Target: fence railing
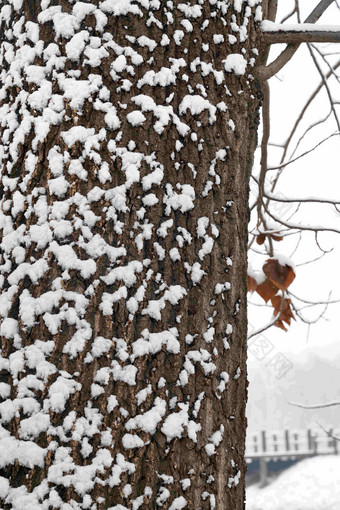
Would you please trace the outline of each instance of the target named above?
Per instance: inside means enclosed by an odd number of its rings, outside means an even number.
[[[340,429],[330,430],[328,434],[321,429],[293,429],[289,430],[263,431],[248,433],[246,440],[246,458],[248,460],[265,457],[267,459],[274,458],[293,457],[323,454],[336,454],[340,453],[340,441],[336,440],[340,437]]]

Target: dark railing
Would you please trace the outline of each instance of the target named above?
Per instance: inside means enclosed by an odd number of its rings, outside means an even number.
[[[328,434],[324,431],[320,429],[309,429],[305,430],[260,431],[248,433],[246,441],[246,460],[264,457],[268,460],[271,458],[282,458],[323,454],[338,454],[340,447],[339,442],[336,438],[340,438],[340,430],[331,430]]]
[[[254,461],[259,462],[259,478],[261,486],[265,486],[268,482],[268,469],[269,461],[286,461],[289,459],[299,459],[316,455],[334,454],[338,454],[340,449],[340,430],[331,430],[327,433],[321,429],[309,429],[305,430],[297,430],[263,431],[248,433],[246,440],[246,460],[248,464]]]

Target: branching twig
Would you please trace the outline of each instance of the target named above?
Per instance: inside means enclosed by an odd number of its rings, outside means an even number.
[[[320,75],[324,86],[326,90],[329,100],[331,109],[333,113],[337,127],[338,131],[340,131],[340,124],[335,110],[332,96],[329,88],[328,83],[324,75],[314,54],[313,51],[312,45],[307,45],[311,56],[313,60],[314,64]]]
[[[332,232],[340,234],[340,230],[333,228],[319,226],[296,225],[288,223],[275,216],[274,214],[269,211],[267,207],[263,204],[266,211],[269,216],[277,222],[289,228],[289,229],[293,229],[299,231],[325,232]]]
[[[258,335],[259,334],[273,326],[280,317],[283,307],[285,297],[285,293],[282,293],[280,307],[278,314],[277,314],[273,317],[269,323],[264,326],[253,332],[248,336],[248,340],[254,336]]]
[[[321,90],[323,87],[324,83],[322,80],[316,89],[308,99],[305,104],[297,118],[288,138],[286,142],[283,154],[281,159],[281,163],[283,162],[286,156],[287,151],[291,141],[301,121],[308,108],[312,102]],[[339,59],[333,67],[334,72],[340,65],[340,61]],[[332,72],[328,72],[325,76],[326,80],[331,76]]]
[[[308,154],[312,152],[325,142],[331,138],[340,134],[340,132],[335,132],[325,138],[313,147],[295,158],[288,161],[277,166],[273,167],[269,167],[268,170],[269,171],[281,169],[289,165],[290,164],[295,162]]]
[[[295,294],[290,291],[287,291],[289,295],[293,297],[299,301],[306,303],[312,306],[320,305],[325,304],[336,304],[340,302],[340,299],[332,300],[328,299],[327,301],[319,301],[315,302],[310,300],[308,300],[301,298]],[[331,294],[330,292],[329,296],[329,298]]]

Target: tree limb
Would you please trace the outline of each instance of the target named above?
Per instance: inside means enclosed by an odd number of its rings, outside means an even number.
[[[272,63],[267,66],[263,65],[258,67],[256,74],[258,78],[262,81],[267,80],[279,72],[289,60],[290,60],[297,50],[301,42],[305,41],[301,41],[294,44],[289,44],[286,48]],[[325,11],[333,2],[335,0],[321,0],[319,3],[306,19],[304,23],[316,23],[321,16]]]
[[[265,219],[262,214],[262,210],[261,207],[263,200],[265,181],[267,170],[267,153],[268,143],[270,135],[270,92],[268,83],[264,81],[263,86],[262,120],[263,122],[263,132],[261,146],[261,169],[259,179],[259,195],[257,205],[259,222],[261,220],[265,228],[267,231],[267,227]],[[272,240],[269,237],[270,252],[270,256],[272,256],[273,252]]]
[[[278,0],[269,0],[268,7],[268,12],[267,19],[273,22],[275,21],[277,12],[278,4]]]
[[[340,26],[335,28],[339,29],[330,31],[328,27],[319,26],[320,30],[300,30],[298,24],[296,29],[283,30],[262,32],[262,38],[266,44],[276,44],[285,43],[293,45],[303,43],[340,43]]]

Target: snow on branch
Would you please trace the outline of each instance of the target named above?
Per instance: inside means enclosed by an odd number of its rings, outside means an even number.
[[[264,20],[261,24],[261,31],[265,33],[270,32],[281,32],[279,31],[288,32],[316,32],[320,31],[327,32],[340,32],[340,25],[317,25],[313,23],[301,23],[295,24],[275,23],[268,20]]]
[[[290,24],[277,24],[268,20],[264,20],[261,24],[261,29],[263,36],[265,42],[269,44],[284,43],[292,44],[306,42],[340,42],[340,25],[316,25],[312,23]]]
[[[302,42],[330,42],[323,40],[324,41],[307,40],[306,38],[311,32],[301,32],[292,34],[282,31],[274,30],[274,32],[264,31],[263,28],[263,22],[265,27],[271,23],[275,24],[273,19],[270,18],[262,22],[261,26],[263,33],[264,40],[268,45],[280,42],[286,42],[288,44],[284,51],[272,62],[268,65],[259,66],[256,73],[259,80],[264,81],[269,79],[280,71],[284,66],[293,56]],[[335,0],[321,0],[301,25],[311,24],[315,24],[327,9]],[[290,34],[291,40],[286,39],[282,41],[276,40],[280,35],[287,38]],[[295,37],[304,37],[303,39],[294,41],[292,38],[295,34]],[[318,26],[318,30],[322,31],[322,27]],[[336,32],[332,32],[333,36],[338,34]],[[338,42],[339,38],[337,41],[330,41],[333,42]],[[284,25],[285,27],[290,25]]]

